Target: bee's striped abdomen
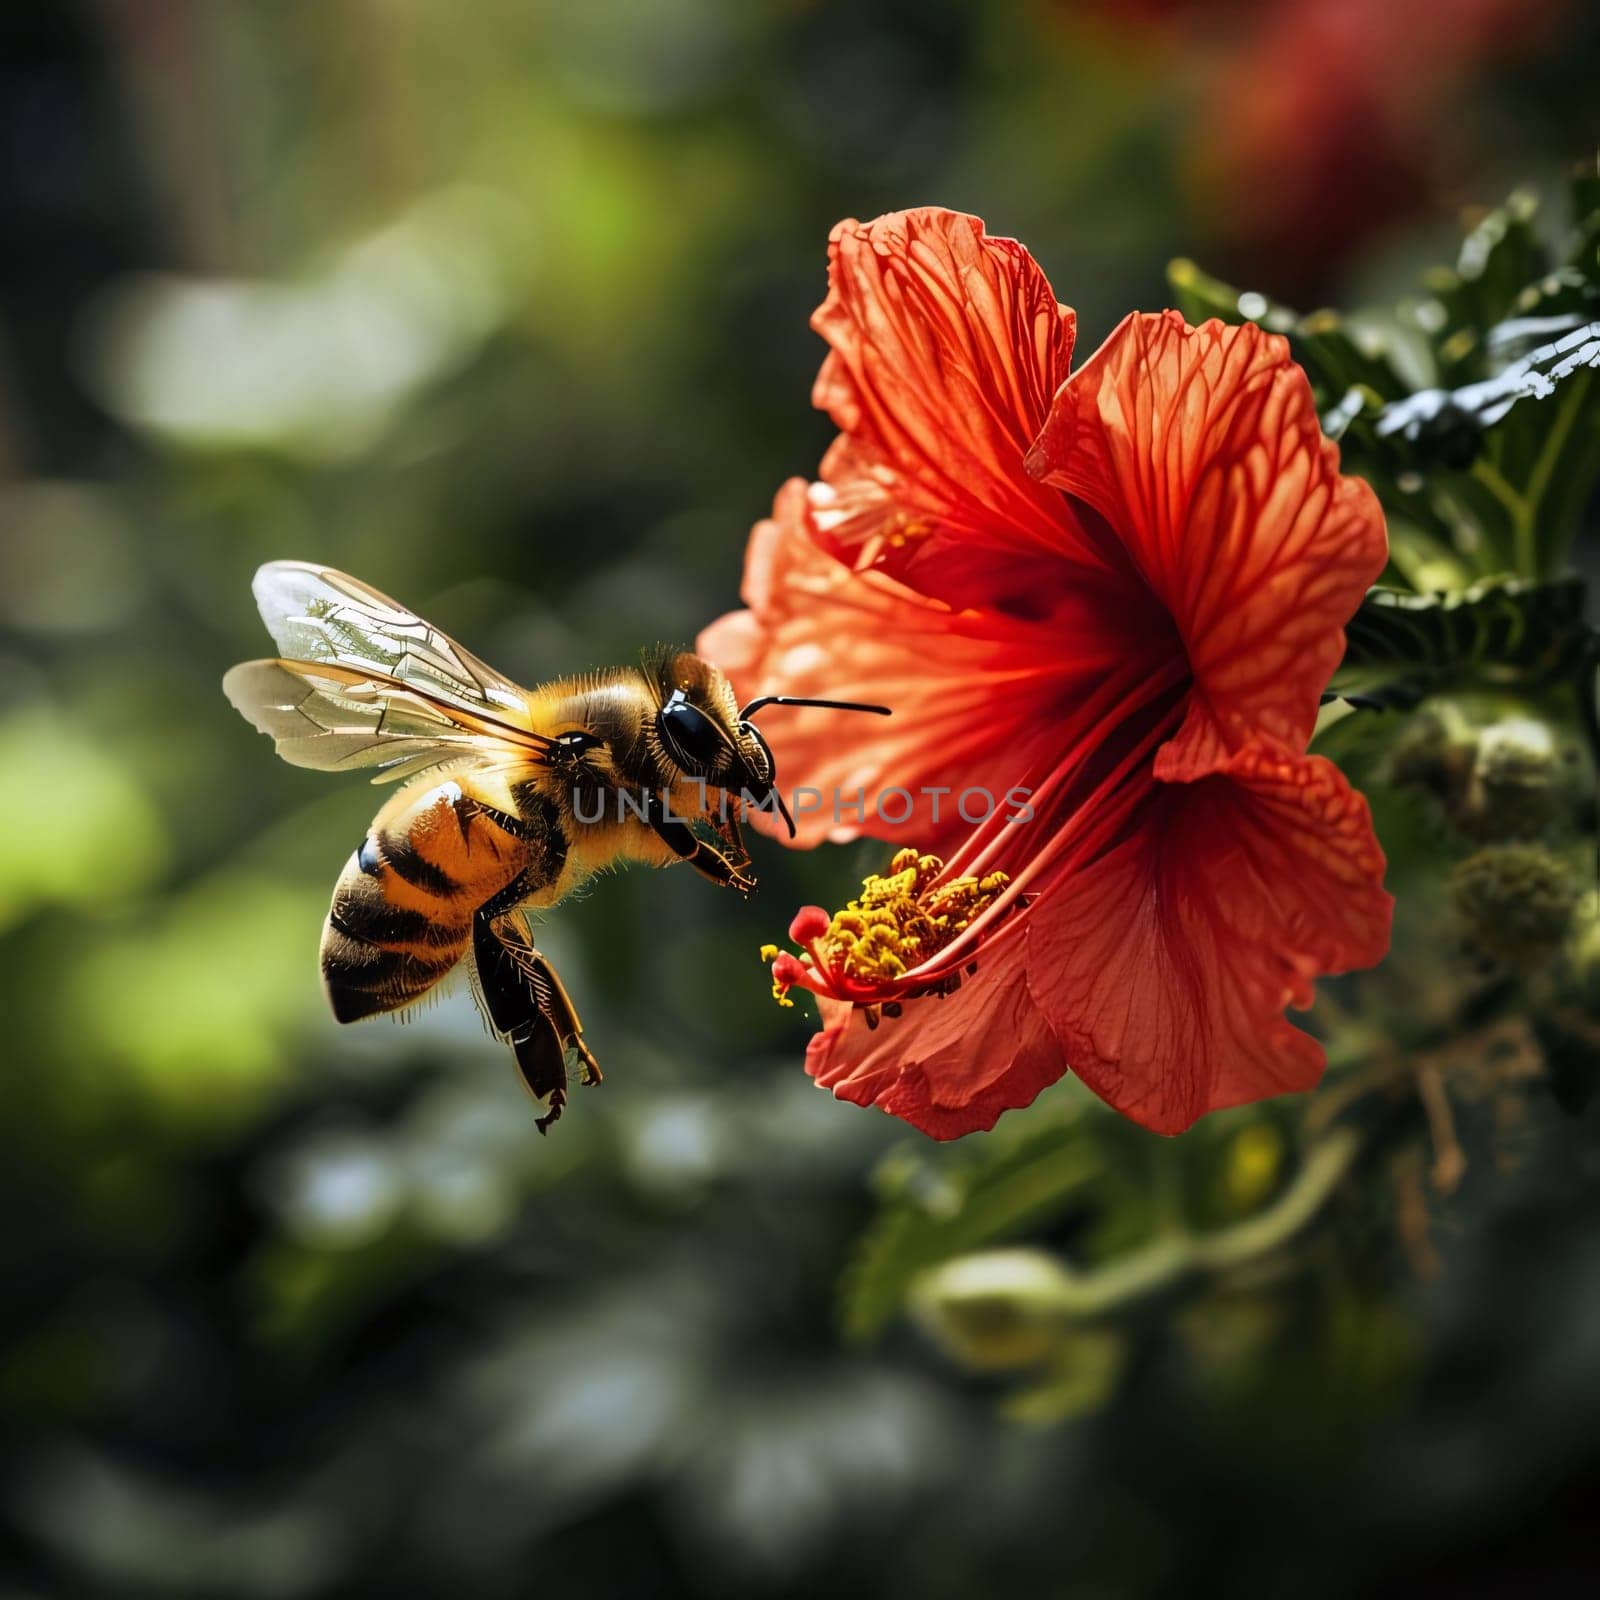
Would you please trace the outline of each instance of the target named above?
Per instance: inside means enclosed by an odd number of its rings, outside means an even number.
[[[341,874],[324,931],[321,958],[324,981],[335,1016],[343,1023],[397,1009],[417,999],[453,968],[470,947],[473,913],[523,875],[529,853],[526,843],[452,782],[398,795],[383,810]]]

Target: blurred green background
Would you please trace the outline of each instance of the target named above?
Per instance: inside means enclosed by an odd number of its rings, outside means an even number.
[[[1030,1426],[899,1319],[871,1342],[840,1331],[837,1280],[914,1134],[818,1093],[800,1071],[807,1021],[772,1005],[756,953],[804,899],[837,904],[878,852],[756,850],[762,895],[742,906],[685,872],[614,875],[543,930],[609,1076],[542,1141],[506,1060],[461,990],[404,1025],[334,1026],[316,981],[316,938],[333,880],[383,792],[287,768],[222,700],[222,670],[266,649],[248,577],[275,556],[324,560],[391,592],[525,682],[685,640],[735,601],[744,536],[784,477],[813,469],[830,429],[807,405],[830,224],[933,200],[1025,239],[1079,315],[1085,353],[1126,309],[1166,304],[1165,261],[1182,253],[1300,304],[1394,292],[1454,240],[1456,213],[1595,148],[1596,10],[1549,0],[1089,4],[936,0],[320,0],[105,0],[7,9],[0,21],[0,763],[0,979],[7,1046],[0,1081],[0,1577],[8,1596],[96,1596],[1285,1594],[1582,1587],[1600,1467],[1600,1203],[1588,1121],[1559,1125],[1535,1162],[1485,1164],[1432,1224],[1437,1273],[1352,1224],[1323,1245],[1287,1291],[1201,1309],[1154,1304],[1083,1416]],[[1114,1148],[1130,1187],[1161,1182],[1160,1142],[1130,1130]],[[920,1181],[967,1157],[918,1148]],[[1226,1169],[1248,1188],[1256,1139]],[[1064,1084],[1036,1115],[1075,1114]]]

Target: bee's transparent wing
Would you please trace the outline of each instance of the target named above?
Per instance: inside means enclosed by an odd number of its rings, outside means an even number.
[[[279,754],[292,764],[324,770],[377,766],[376,782],[408,777],[438,764],[466,759],[539,761],[552,742],[530,728],[526,697],[517,687],[439,631],[378,592],[338,572],[295,562],[276,562],[260,568],[253,587],[272,638],[290,659],[251,661],[234,668],[224,677],[224,693],[247,720],[274,739]]]
[[[242,663],[223,677],[224,693],[247,720],[274,739],[278,754],[293,765],[327,771],[375,767],[374,783],[406,778],[444,762],[514,760],[538,762],[549,742],[522,730],[496,726],[433,700],[396,682],[335,667],[271,659]]]
[[[260,567],[251,585],[261,614],[283,658],[370,672],[423,693],[434,701],[490,716],[496,721],[528,729],[527,697],[519,688],[433,626],[378,591],[338,571],[296,561],[278,561]]]

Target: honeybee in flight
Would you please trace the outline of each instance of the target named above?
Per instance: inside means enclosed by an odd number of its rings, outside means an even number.
[[[590,874],[623,858],[663,865],[684,860],[712,882],[748,894],[754,886],[738,823],[741,804],[770,805],[794,827],[776,787],[772,750],[749,719],[766,704],[807,705],[888,714],[887,707],[769,696],[740,709],[721,670],[687,651],[524,690],[388,597],[344,574],[310,564],[280,560],[261,567],[252,586],[262,617],[283,658],[245,662],[226,673],[223,688],[233,705],[295,765],[327,770],[376,767],[374,782],[407,780],[376,817],[337,881],[321,940],[321,971],[334,1016],[342,1023],[402,1009],[466,961],[489,1026],[511,1046],[522,1081],[542,1108],[541,1133],[561,1115],[570,1051],[586,1084],[602,1077],[562,980],[535,945],[523,912],[553,907]]]

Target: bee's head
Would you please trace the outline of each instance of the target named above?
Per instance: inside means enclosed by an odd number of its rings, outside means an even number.
[[[770,746],[751,720],[756,711],[773,704],[819,707],[889,715],[889,708],[852,702],[765,696],[740,709],[728,680],[718,667],[689,652],[668,658],[661,670],[662,703],[657,715],[656,730],[664,753],[686,776],[704,780],[730,793],[747,795],[758,808],[770,805],[784,818],[792,838],[795,826],[776,784],[775,762]]]

